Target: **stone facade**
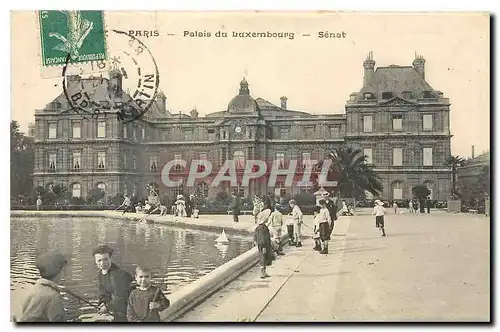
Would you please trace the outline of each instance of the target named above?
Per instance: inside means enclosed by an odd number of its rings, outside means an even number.
[[[322,160],[327,149],[339,147],[345,143],[372,149],[372,160],[384,183],[383,198],[395,199],[393,186],[402,187],[402,198],[410,198],[412,186],[426,182],[433,190],[433,199],[445,199],[450,189],[450,171],[442,165],[450,154],[449,101],[425,82],[423,67],[390,67],[374,69],[374,61],[370,59],[365,62],[365,82],[362,91],[352,94],[346,106],[346,113],[317,115],[287,109],[287,99],[283,96],[279,107],[263,99],[251,97],[248,82],[243,78],[238,94],[230,101],[226,110],[199,117],[196,108],[188,114],[173,113],[166,109],[166,97],[160,92],[152,106],[140,120],[124,124],[113,116],[90,119],[74,113],[61,115],[69,105],[63,93],[44,109],[35,111],[35,159],[34,186],[63,183],[75,196],[85,197],[92,188],[99,186],[105,190],[107,197],[120,193],[133,193],[143,197],[147,195],[146,184],[156,185],[162,196],[193,192],[198,185],[212,198],[221,190],[238,190],[246,197],[270,192],[294,194],[300,190],[301,166],[311,160]],[[285,186],[284,175],[278,177],[276,186],[268,186],[267,177],[252,181],[244,189],[239,183],[231,188],[228,183],[222,183],[220,187],[210,186],[215,174],[228,158],[238,161],[253,159],[271,161],[283,160],[283,168],[288,168],[291,160],[298,160],[298,172],[290,171],[296,174],[292,186]],[[213,164],[212,174],[191,184],[185,183],[191,159],[207,159]],[[164,185],[162,179],[163,165],[177,158],[187,160],[188,166],[170,171],[170,180],[183,180],[182,186],[172,188]],[[72,77],[67,80],[76,86],[94,85],[95,78]],[[402,166],[392,166],[394,146],[402,148]],[[423,147],[432,148],[432,166],[423,166]],[[402,116],[402,131],[393,131],[391,120],[394,115]],[[423,114],[432,114],[432,130],[423,130]],[[367,133],[364,129],[365,115],[372,115],[372,131]],[[381,89],[392,90],[393,96],[388,98]],[[243,169],[236,166],[240,180]],[[93,96],[102,96],[104,91],[96,91]],[[102,89],[102,84],[96,84],[96,89]],[[395,77],[405,81],[394,82]]]
[[[426,184],[431,191],[431,199],[446,200],[451,191],[451,171],[444,163],[451,153],[450,148],[450,100],[444,97],[442,92],[433,89],[425,80],[425,60],[421,57],[417,57],[411,66],[400,66],[378,67],[375,71],[375,62],[370,54],[364,63],[364,75],[363,88],[358,92],[353,93],[346,105],[346,133],[345,140],[347,144],[362,148],[370,154],[376,172],[381,176],[384,187],[382,197],[389,199],[407,199],[412,197],[411,189],[418,184]]]

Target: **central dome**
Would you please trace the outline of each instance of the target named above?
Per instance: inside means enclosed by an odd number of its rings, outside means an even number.
[[[248,83],[244,77],[240,83],[240,87],[239,94],[236,96],[229,102],[227,110],[232,113],[250,112],[254,112],[258,111],[258,106],[256,102],[250,95],[249,90]]]

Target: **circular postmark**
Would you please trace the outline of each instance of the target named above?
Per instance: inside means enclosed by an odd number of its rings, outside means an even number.
[[[116,115],[118,119],[126,123],[141,118],[150,108],[155,101],[159,88],[159,74],[156,62],[151,52],[141,40],[120,30],[110,30],[111,33],[106,33],[108,40],[108,44],[113,49],[107,61],[99,61],[91,63],[96,72],[100,72],[99,76],[80,77],[79,73],[70,75],[67,69],[71,58],[69,53],[62,71],[63,81],[63,90],[69,106],[63,113],[79,114],[85,117],[91,117],[95,118],[109,114]],[[108,77],[103,77],[103,72],[107,69]]]

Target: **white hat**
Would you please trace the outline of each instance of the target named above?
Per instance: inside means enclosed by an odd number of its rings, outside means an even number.
[[[383,202],[379,200],[377,203],[378,204],[382,206],[385,204]]]
[[[267,222],[268,219],[271,214],[271,210],[270,209],[266,209],[262,211],[257,215],[257,224],[261,224]]]

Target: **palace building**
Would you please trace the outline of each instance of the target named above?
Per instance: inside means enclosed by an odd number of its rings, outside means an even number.
[[[297,193],[311,185],[297,180],[312,160],[323,160],[328,150],[346,144],[362,148],[383,180],[384,188],[383,199],[406,199],[411,197],[411,187],[424,183],[431,189],[433,199],[445,200],[451,189],[451,172],[443,163],[450,154],[449,101],[441,92],[433,89],[425,80],[425,60],[418,56],[411,66],[376,67],[371,54],[364,63],[363,89],[350,95],[343,114],[312,114],[287,108],[287,97],[281,97],[279,107],[263,99],[251,97],[249,83],[244,78],[240,83],[238,94],[229,102],[226,109],[200,117],[196,108],[188,114],[170,112],[166,107],[166,96],[160,92],[145,115],[137,121],[124,123],[113,116],[90,119],[74,113],[60,114],[70,107],[64,92],[43,109],[36,110],[34,127],[35,145],[34,186],[46,186],[60,184],[65,185],[74,197],[86,197],[89,191],[96,187],[103,189],[108,197],[119,193],[136,194],[143,198],[147,196],[146,184],[151,184],[159,190],[160,196],[191,193],[199,186],[207,197],[214,197],[218,191],[236,190],[245,197],[272,192],[280,195]],[[189,185],[186,179],[192,159],[211,161],[215,174],[228,159],[234,160],[240,179],[247,159],[273,161],[280,169],[289,169],[291,160],[298,160],[297,168],[289,171],[297,174],[291,186],[287,186],[281,174],[272,188],[262,179],[251,180],[249,186],[230,187],[229,183],[221,183],[218,187],[210,186],[214,173]],[[86,87],[96,102],[103,101],[107,93],[119,102],[131,98],[121,88],[121,74],[114,70],[106,82],[119,89],[108,89],[102,78],[83,78],[75,76],[68,78],[68,93]],[[183,181],[176,187],[166,187],[162,181],[162,168],[168,161],[186,160],[188,167],[176,166],[170,171],[170,179]]]

